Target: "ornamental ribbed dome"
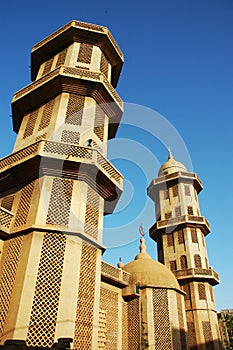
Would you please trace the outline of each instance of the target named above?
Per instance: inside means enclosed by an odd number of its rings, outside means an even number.
[[[136,256],[134,261],[130,262],[123,267],[123,270],[131,274],[132,278],[134,284],[138,285],[141,287],[150,287],[171,289],[175,289],[181,291],[179,285],[175,277],[171,271],[164,265],[152,259],[150,255],[146,252],[145,239],[141,237],[140,253]]]
[[[165,175],[180,171],[187,171],[186,167],[180,162],[175,160],[170,150],[169,149],[169,154],[168,159],[160,168],[158,173],[158,177],[159,176]]]

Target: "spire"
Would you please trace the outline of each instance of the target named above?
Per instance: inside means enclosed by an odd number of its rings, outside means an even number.
[[[122,258],[120,256],[119,261],[117,265],[118,268],[122,268],[123,266],[122,262]]]

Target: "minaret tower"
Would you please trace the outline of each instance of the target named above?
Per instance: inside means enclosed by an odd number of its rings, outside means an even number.
[[[30,346],[50,346],[59,338],[66,337],[73,338],[73,347],[77,349],[97,349],[99,299],[100,289],[101,256],[104,249],[102,242],[103,215],[112,212],[122,189],[123,177],[106,158],[107,140],[114,137],[123,112],[123,104],[115,89],[123,63],[123,55],[107,28],[82,22],[72,21],[34,46],[31,55],[31,71],[32,83],[19,91],[14,96],[12,104],[13,130],[18,134],[13,153],[0,160],[0,233],[2,248],[0,267],[0,333],[1,345],[7,339],[23,339]]]
[[[202,189],[202,185],[200,180],[196,174],[188,172],[184,165],[174,159],[170,151],[168,161],[163,164],[159,171],[158,178],[153,179],[148,189],[148,194],[155,203],[157,220],[154,226],[150,230],[150,236],[157,242],[158,260],[173,271],[181,287],[185,293],[185,303],[190,350],[203,349],[221,349],[214,297],[212,287],[220,282],[217,274],[209,265],[205,241],[205,237],[210,231],[209,225],[205,217],[201,216],[197,195]]]

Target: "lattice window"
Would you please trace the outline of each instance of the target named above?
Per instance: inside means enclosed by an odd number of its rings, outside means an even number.
[[[167,246],[174,246],[174,240],[173,233],[169,234],[167,236]]]
[[[41,119],[39,126],[38,131],[42,130],[48,126],[50,124],[51,118],[53,114],[54,104],[55,106],[55,101],[54,99],[50,101],[43,106],[43,111]]]
[[[27,223],[27,219],[31,204],[32,196],[35,182],[33,181],[27,185],[21,190],[21,194],[20,199],[18,205],[17,212],[15,218],[14,226],[17,227],[24,225]]]
[[[60,66],[65,64],[65,61],[67,52],[67,48],[64,49],[64,50],[59,53],[58,58],[56,65],[56,68]]]
[[[195,253],[194,258],[195,268],[202,268],[201,258],[200,255],[196,254]]]
[[[170,198],[169,195],[169,189],[168,189],[163,192],[164,194],[164,198],[165,200]]]
[[[165,214],[165,219],[168,220],[171,218],[172,218],[172,212],[168,212],[166,213]]]
[[[204,283],[198,283],[198,287],[199,299],[202,300],[206,300],[206,292]]]
[[[36,141],[45,140],[47,136],[47,133],[45,133],[41,135],[36,138]]]
[[[128,349],[126,350],[139,350],[140,348],[140,311],[139,298],[131,299],[128,303]]]
[[[196,335],[194,322],[187,322],[188,334],[189,343],[190,349],[195,350],[197,349],[197,346]]]
[[[108,61],[103,53],[101,55],[100,70],[107,78],[108,76],[108,67],[109,69]]]
[[[53,183],[48,210],[46,223],[49,224],[68,226],[69,221],[70,209],[71,200],[73,187],[73,182],[74,181],[62,178],[54,178]]]
[[[90,64],[91,60],[92,52],[93,45],[88,44],[84,43],[83,42],[80,46],[80,48],[77,61],[80,62],[88,64]]]
[[[204,333],[205,344],[206,350],[210,350],[214,349],[213,335],[212,334],[211,326],[210,322],[204,321],[202,321],[203,335]]]
[[[171,262],[170,260],[170,268],[172,271],[177,270],[177,267],[176,260],[172,260]]]
[[[181,207],[179,206],[177,207],[175,207],[175,216],[177,217],[181,216]]]
[[[13,210],[12,209],[13,202],[14,198],[14,195],[11,195],[7,196],[2,199],[1,206],[9,211]]]
[[[185,243],[184,240],[184,233],[182,229],[180,230],[178,230],[178,243],[180,244],[184,244]]]
[[[181,269],[187,269],[187,257],[184,255],[183,254],[180,258],[180,261]]]
[[[44,347],[52,345],[54,341],[57,316],[60,292],[65,249],[66,243],[66,237],[61,233],[46,233],[44,237],[38,270],[34,296],[28,332],[26,341],[28,346],[39,346]]]
[[[34,130],[35,125],[38,115],[38,113],[39,109],[36,109],[27,116],[27,121],[25,129],[23,136],[23,140],[24,139],[32,135]]]
[[[76,144],[78,144],[80,139],[80,133],[78,132],[76,132],[68,130],[63,130],[62,132],[61,141],[65,143]]]
[[[104,288],[101,288],[100,305],[101,309],[105,310],[106,312],[106,341],[105,348],[103,349],[110,350],[117,350],[118,338],[118,293],[115,292]]]
[[[190,288],[189,284],[185,284],[185,286],[184,284],[182,288],[183,290],[186,294],[184,298],[186,300],[191,300]]]
[[[96,106],[95,113],[94,128],[94,132],[101,141],[103,142],[104,138],[104,131],[105,115],[101,108],[97,104]]]
[[[193,207],[192,206],[188,206],[187,209],[188,215],[194,215]]]
[[[85,227],[84,229],[87,234],[96,239],[98,238],[98,233],[99,213],[99,196],[94,190],[89,187],[87,193],[86,213],[85,214]]]
[[[172,188],[173,193],[173,197],[175,197],[179,196],[179,194],[178,185],[174,185]]]
[[[185,193],[185,195],[190,196],[191,194],[190,190],[190,186],[188,185],[184,185]]]
[[[11,238],[9,242],[5,243],[4,249],[7,249],[6,255],[3,264],[1,272],[0,281],[0,311],[1,309],[0,318],[0,339],[2,334],[11,298],[12,291],[13,291],[16,273],[17,271],[20,254],[23,241],[23,235],[15,238]]]
[[[154,335],[155,349],[162,350],[173,350],[172,336],[172,332],[169,318],[168,295],[167,289],[153,289],[152,293],[153,307],[154,330]]]
[[[81,125],[82,120],[82,116],[84,107],[85,98],[84,96],[80,96],[73,94],[69,94],[69,99],[67,107],[66,115],[65,119],[65,123],[75,125]]]
[[[198,243],[198,239],[196,229],[195,228],[191,228],[191,234],[192,242],[194,243]]]
[[[97,252],[97,248],[90,245],[83,241],[81,258],[80,269],[79,288],[77,305],[75,326],[74,345],[74,349],[84,350],[91,349],[92,347],[93,320],[96,282],[96,270]]]
[[[51,58],[45,62],[42,76],[45,75],[50,72],[52,67],[54,57],[53,59],[53,57]]]

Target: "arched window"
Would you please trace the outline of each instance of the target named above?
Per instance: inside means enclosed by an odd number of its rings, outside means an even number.
[[[200,255],[196,254],[195,253],[194,258],[195,268],[202,268],[201,258]]]
[[[187,269],[187,259],[185,255],[183,255],[180,257],[180,261],[181,269]]]

